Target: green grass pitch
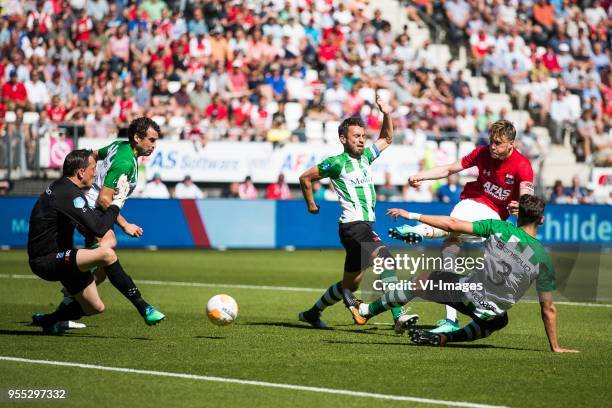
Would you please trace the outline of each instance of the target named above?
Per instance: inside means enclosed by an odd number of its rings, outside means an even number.
[[[104,314],[83,320],[90,327],[60,336],[43,336],[28,324],[33,311],[51,311],[60,299],[59,284],[8,275],[30,275],[25,251],[0,251],[0,356],[16,357],[209,376],[483,404],[517,407],[544,407],[609,406],[612,395],[612,308],[558,304],[560,345],[581,350],[580,354],[550,354],[537,303],[520,303],[509,312],[510,324],[503,330],[482,341],[437,348],[415,346],[382,323],[356,327],[341,304],[327,310],[323,319],[334,329],[317,332],[296,321],[297,313],[309,307],[321,294],[317,292],[223,287],[222,284],[311,288],[324,288],[339,280],[343,262],[342,251],[163,251],[155,252],[119,250],[123,267],[137,280],[196,282],[221,285],[216,287],[138,284],[145,298],[169,316],[160,326],[147,327],[132,306],[107,282],[99,288],[107,308]],[[386,401],[352,395],[338,395],[299,390],[268,388],[259,386],[53,366],[0,360],[0,388],[56,388],[68,390],[69,398],[56,406],[84,407],[119,406],[141,407],[150,406],[333,406],[433,406],[412,401]],[[204,309],[209,297],[224,292],[236,298],[241,310],[235,325],[218,328],[207,321]],[[443,306],[415,302],[411,309],[421,315],[421,325],[431,324],[442,316]],[[389,323],[391,315],[381,315],[372,322]]]

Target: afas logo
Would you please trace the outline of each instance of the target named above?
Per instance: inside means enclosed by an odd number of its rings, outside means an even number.
[[[505,200],[510,196],[511,192],[511,190],[507,189],[505,190],[498,186],[488,181],[484,184],[484,192],[494,197],[499,200]]]

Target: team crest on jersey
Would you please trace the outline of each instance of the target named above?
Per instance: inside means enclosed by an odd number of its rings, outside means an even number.
[[[86,202],[82,197],[78,197],[73,200],[73,204],[75,208],[77,208],[81,209],[85,207],[86,203]]]
[[[514,176],[511,174],[506,174],[505,179],[506,184],[512,185],[513,183],[514,185]]]
[[[329,163],[322,163],[321,166],[321,170],[326,170],[330,168],[331,166],[331,164]]]

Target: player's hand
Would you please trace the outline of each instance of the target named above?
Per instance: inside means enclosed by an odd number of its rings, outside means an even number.
[[[377,95],[376,100],[376,105],[377,103],[379,109],[383,114],[387,115],[391,113],[391,109],[390,107],[383,99],[380,95]]]
[[[124,174],[119,177],[111,205],[116,205],[120,209],[122,208],[127,197],[129,193],[130,187],[129,183],[125,174]]]
[[[143,229],[137,225],[129,223],[122,227],[122,228],[125,233],[131,237],[136,238],[142,236],[143,232]]]
[[[553,352],[558,353],[579,353],[579,350],[570,349],[566,349],[558,347],[558,348],[552,350]]]
[[[314,214],[318,214],[320,209],[320,208],[318,205],[314,204],[310,204],[309,203],[308,208],[309,213]]]
[[[393,218],[396,222],[399,217],[409,219],[410,214],[408,211],[401,209],[396,208],[392,208],[388,210],[387,209],[386,215],[391,216],[389,217]]]
[[[420,186],[423,179],[421,176],[417,175],[414,175],[409,177],[409,184],[411,187],[415,187],[415,188]]]
[[[507,209],[511,215],[519,216],[518,215],[519,209],[519,205],[518,201],[512,201],[508,204]]]

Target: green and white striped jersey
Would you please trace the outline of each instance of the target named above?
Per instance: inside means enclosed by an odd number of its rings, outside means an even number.
[[[365,148],[361,157],[357,159],[351,157],[345,152],[340,155],[329,157],[317,165],[322,178],[329,178],[334,187],[343,210],[339,222],[344,223],[356,221],[375,221],[375,211],[376,197],[371,168],[371,164],[380,154],[375,144]]]
[[[138,176],[138,164],[132,148],[128,141],[116,141],[98,150],[98,156],[97,173],[95,182],[86,195],[89,207],[94,207],[98,196],[102,186],[115,189],[119,178],[123,173],[127,176],[130,187],[129,194],[132,194],[137,184]]]
[[[488,319],[504,313],[520,300],[535,280],[537,292],[547,292],[555,290],[555,271],[551,260],[542,244],[523,230],[505,221],[489,219],[473,223],[473,234],[477,236],[486,237],[484,268],[473,271],[463,281],[469,283],[482,283],[483,289],[465,292],[465,303],[479,318]]]

